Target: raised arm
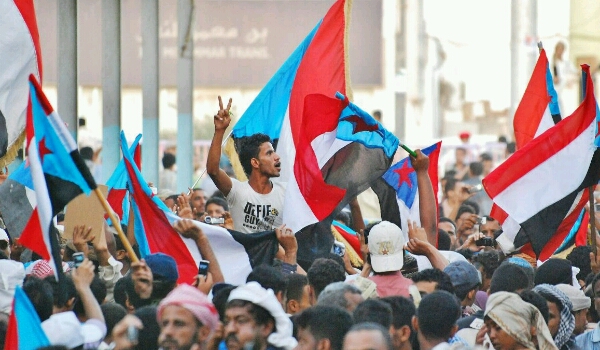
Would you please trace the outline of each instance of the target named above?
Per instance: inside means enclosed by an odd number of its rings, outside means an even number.
[[[430,177],[428,171],[430,162],[428,157],[419,150],[416,150],[417,158],[409,157],[417,175],[417,184],[419,191],[419,209],[421,225],[425,230],[427,234],[427,241],[435,247],[437,246],[437,205]]]
[[[229,111],[231,107],[232,100],[230,98],[226,109],[224,109],[221,97],[218,96],[220,109],[214,117],[215,130],[211,145],[209,150],[207,162],[207,172],[217,187],[224,195],[228,195],[232,187],[232,182],[231,180],[224,170],[219,168],[222,144],[225,132],[231,122],[231,118]]]

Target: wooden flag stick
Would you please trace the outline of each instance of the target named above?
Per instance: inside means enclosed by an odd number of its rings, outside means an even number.
[[[121,226],[112,209],[103,194],[98,187],[93,190],[103,207],[105,211],[108,215],[112,223],[114,228],[115,228],[122,243],[127,252],[132,263],[134,262],[138,262],[139,260],[137,256],[133,250],[131,244],[122,230]]]
[[[595,208],[594,187],[596,186],[591,186],[588,188],[589,196],[589,212],[590,220],[591,226],[590,224],[591,240],[591,247],[594,255],[597,255],[596,228]]]

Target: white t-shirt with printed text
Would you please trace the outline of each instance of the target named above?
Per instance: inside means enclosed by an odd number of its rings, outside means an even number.
[[[229,208],[234,224],[234,230],[244,233],[253,233],[271,230],[282,225],[283,221],[282,216],[286,185],[286,183],[277,182],[273,182],[273,187],[270,193],[266,194],[260,194],[254,191],[247,181],[241,182],[232,178],[232,187],[227,197]]]

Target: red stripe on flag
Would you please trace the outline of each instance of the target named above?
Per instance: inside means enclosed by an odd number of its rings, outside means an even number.
[[[198,272],[198,268],[190,252],[180,236],[173,228],[170,224],[165,214],[144,192],[129,161],[124,157],[128,173],[132,182],[134,200],[142,217],[144,231],[151,253],[156,253],[160,252],[169,255],[175,259],[179,273],[178,283],[186,283],[191,284]]]
[[[15,0],[14,2],[27,26],[33,42],[35,50],[36,57],[40,80],[41,82],[43,75],[41,49],[39,38],[39,33],[37,24],[35,11],[34,4],[33,0]]]
[[[575,139],[574,135],[579,135],[589,128],[592,123],[595,123],[596,117],[596,102],[593,93],[593,85],[591,79],[587,79],[587,85],[586,96],[583,102],[571,116],[562,120],[557,124],[543,134],[532,140],[515,154],[510,157],[484,179],[483,183],[489,196],[493,199],[495,197],[516,181],[566,147]],[[589,75],[589,67],[584,67],[584,71]],[[525,157],[517,155],[522,152],[528,155]]]
[[[29,79],[30,83],[34,86],[38,100],[46,115],[47,116],[48,116],[54,112],[52,105],[50,103],[44,93],[42,93],[42,87],[33,74],[30,74]]]
[[[544,261],[550,258],[563,243],[567,237],[573,227],[589,198],[587,191],[588,190],[584,190],[582,196],[576,206],[565,218],[561,223],[558,228],[556,232],[550,239],[546,244],[540,253],[538,260]]]
[[[8,323],[8,327],[5,340],[4,349],[7,350],[19,350],[18,326],[15,309],[15,300],[13,297],[12,307],[12,311],[9,317]]]
[[[336,229],[342,236],[350,245],[357,254],[362,258],[362,254],[360,248],[360,243],[355,233],[352,233],[348,232],[343,228],[335,224],[333,225]]]
[[[340,107],[342,102],[337,102],[337,106],[328,106],[332,109],[325,111],[324,107],[313,104],[316,100],[309,101],[308,96],[312,94],[320,94],[326,97],[334,97],[336,92],[346,95],[345,38],[346,31],[345,12],[345,0],[338,0],[328,11],[305,54],[298,68],[291,94],[289,108],[289,119],[296,152],[294,171],[299,189],[315,216],[320,220],[328,216],[343,197],[345,191],[325,183],[319,167],[315,153],[310,144],[316,136],[335,129],[339,118],[339,112],[335,114],[334,109]]]
[[[49,255],[50,248],[46,246],[43,235],[43,230],[40,223],[38,210],[37,206],[33,211],[29,220],[23,231],[22,235],[19,239],[19,243],[25,246],[38,254],[45,260],[50,260],[50,253]]]
[[[548,94],[546,83],[546,73],[548,61],[545,50],[542,50],[535,67],[527,87],[519,104],[515,112],[513,124],[517,150],[523,147],[534,138],[551,98]]]

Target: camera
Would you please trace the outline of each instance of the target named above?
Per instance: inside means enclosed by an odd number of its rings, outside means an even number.
[[[206,216],[204,220],[204,221],[206,224],[215,225],[220,224],[224,224],[224,218],[215,218],[208,216]]]
[[[483,190],[483,186],[482,184],[478,184],[476,185],[471,187],[466,191],[470,194],[473,194],[479,192]]]
[[[477,225],[485,225],[487,222],[487,218],[485,217],[478,217],[477,221],[476,222]]]
[[[496,242],[495,241],[493,238],[487,237],[483,237],[483,238],[476,240],[475,243],[478,246],[487,246],[494,247]]]
[[[335,241],[333,246],[331,252],[341,257],[343,257],[345,253],[345,246],[343,243],[336,241]]]
[[[77,268],[82,264],[85,258],[84,254],[82,252],[78,252],[73,254],[74,267]]]
[[[201,260],[199,264],[198,274],[200,275],[207,276],[209,266],[210,262],[207,260]]]

